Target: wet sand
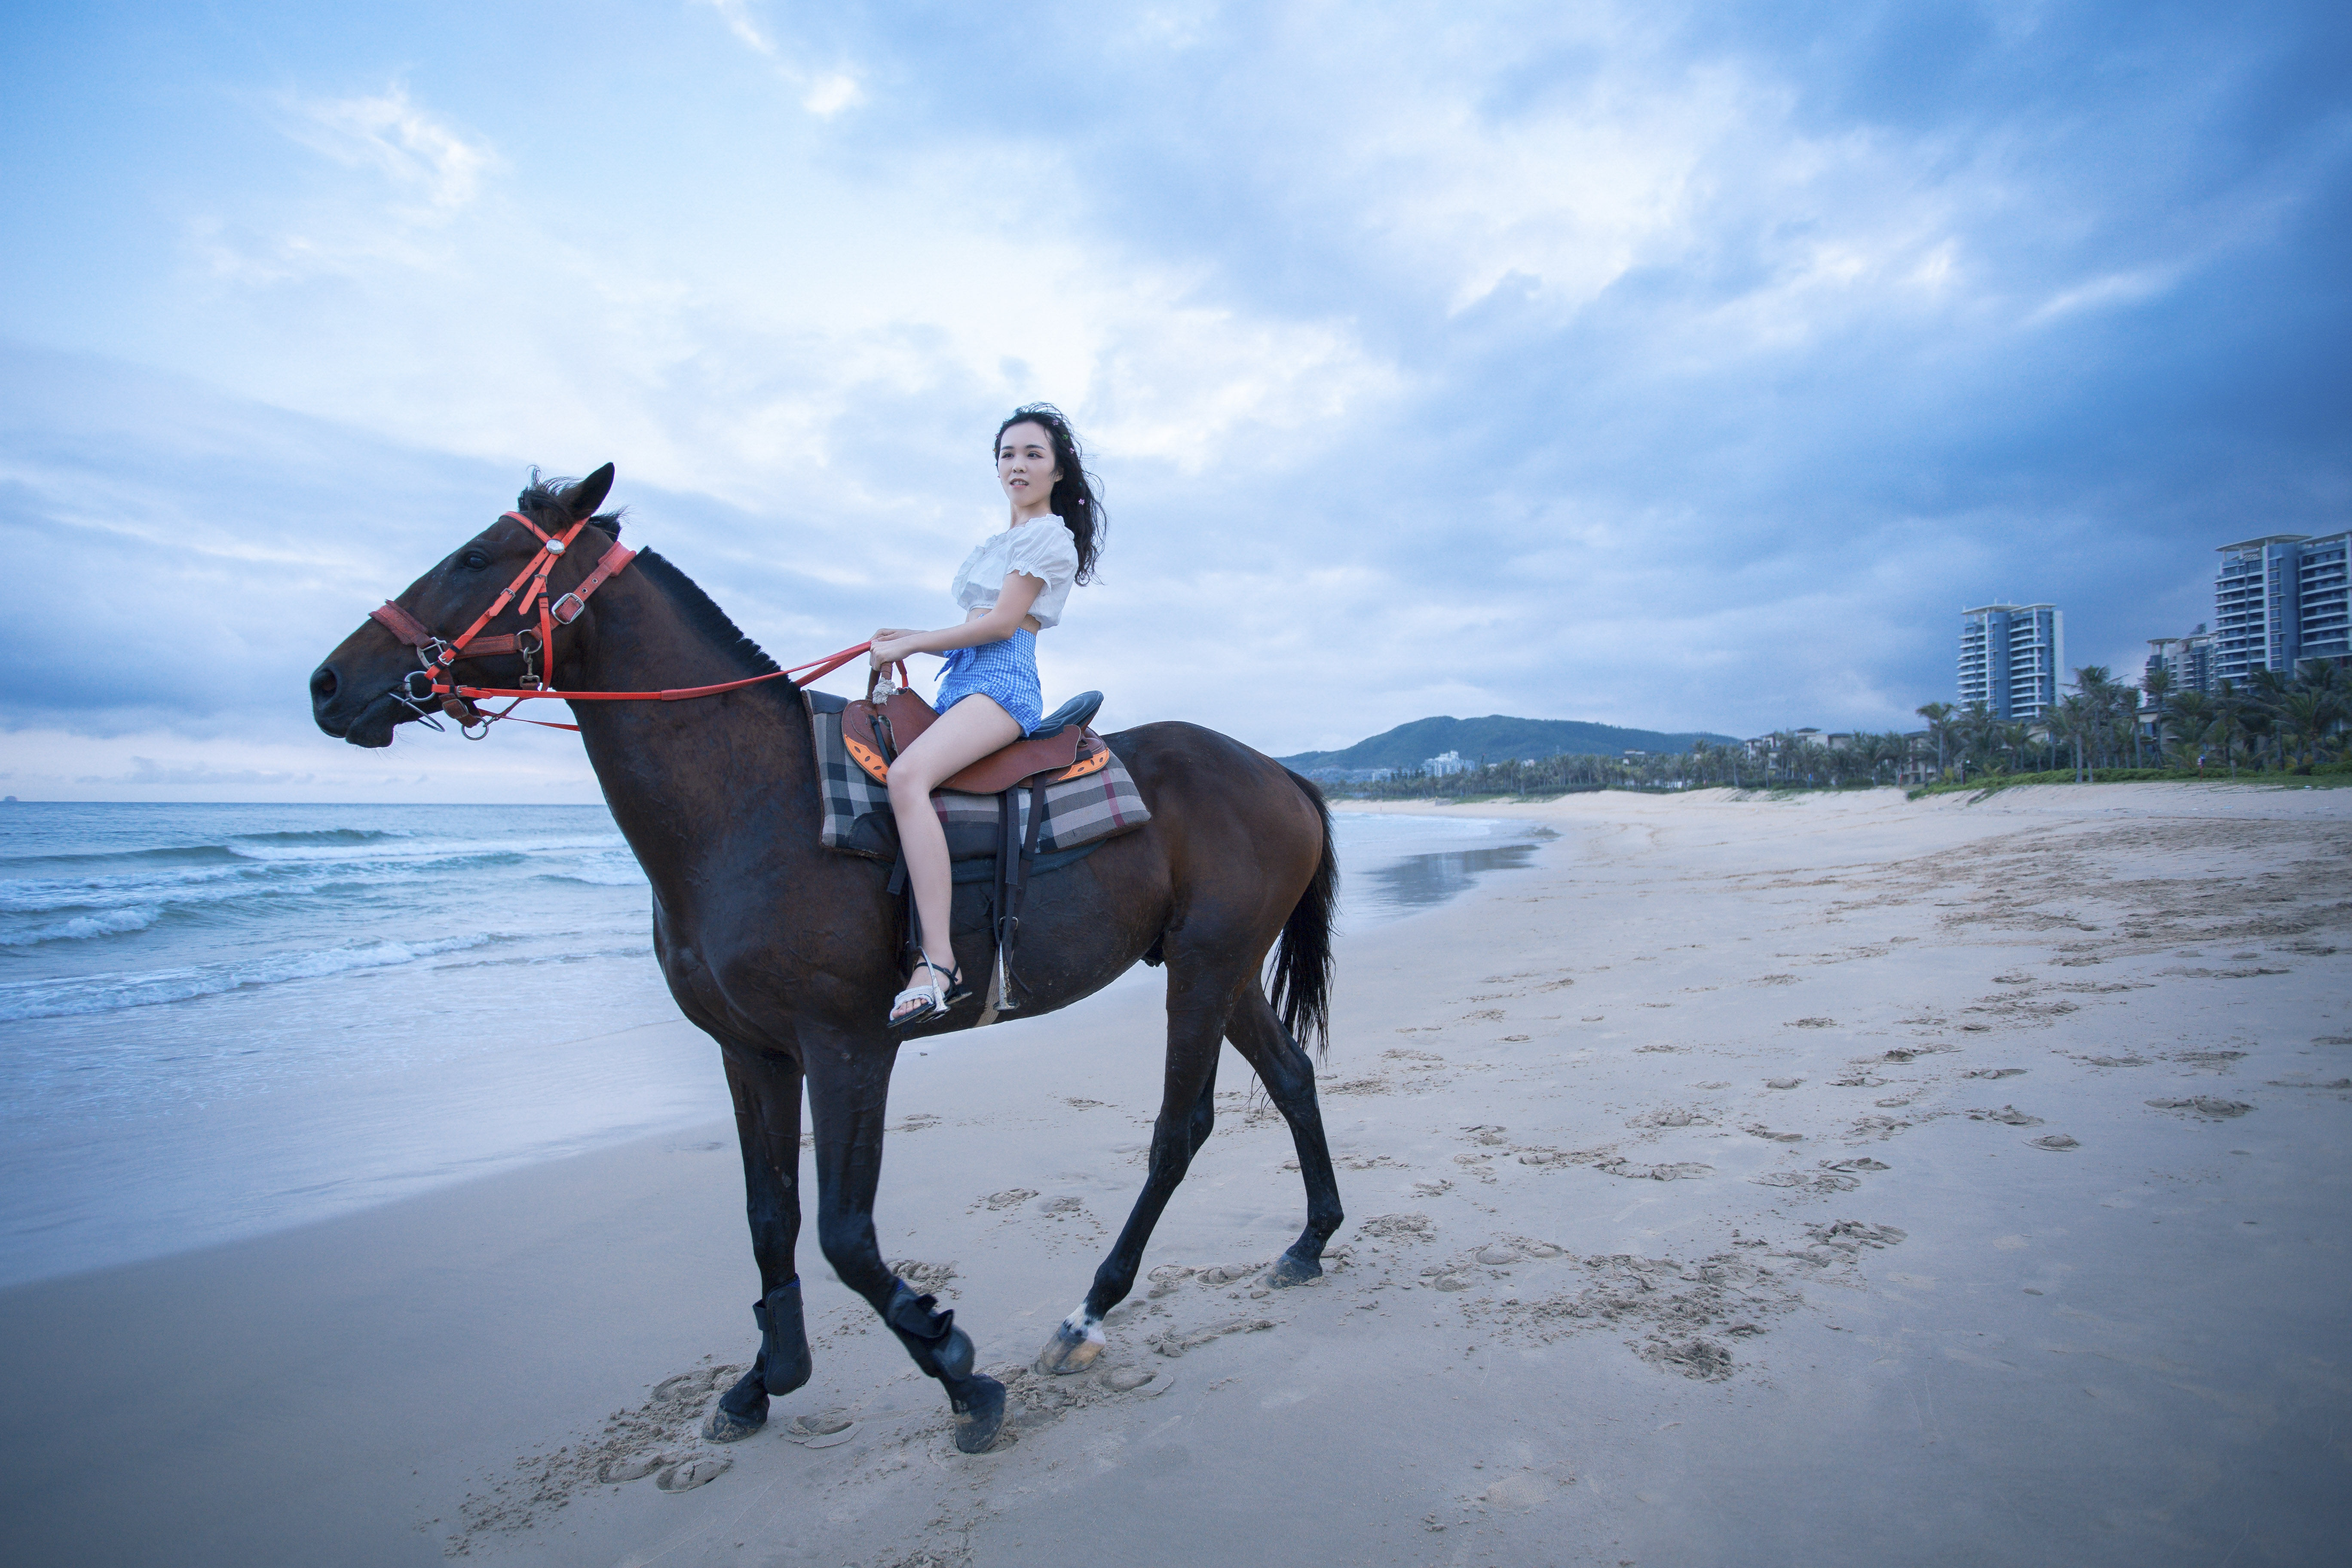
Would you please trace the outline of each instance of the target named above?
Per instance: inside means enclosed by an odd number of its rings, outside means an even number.
[[[2352,795],[2151,784],[1907,803],[1893,792],[1790,800],[1600,795],[1469,813],[1539,819],[1562,833],[1446,907],[1344,938],[1323,1101],[1349,1216],[1322,1283],[1261,1295],[1255,1274],[1296,1233],[1303,1204],[1286,1133],[1226,1054],[1218,1127],[1168,1213],[1098,1373],[1050,1380],[1015,1372],[1080,1295],[1133,1195],[1157,1094],[1159,976],[1139,971],[1079,1009],[932,1045],[900,1068],[878,1220],[887,1253],[940,1290],[1014,1391],[1014,1440],[979,1458],[952,1451],[942,1401],[803,1242],[817,1376],[752,1440],[719,1449],[692,1437],[714,1371],[749,1356],[753,1282],[730,1130],[719,1125],[511,1173],[299,1231],[0,1294],[12,1417],[0,1497],[13,1560],[196,1563],[435,1562],[919,1565],[1280,1560],[1388,1563],[2258,1563],[2331,1561],[2352,1521],[2352,1384],[2341,1345],[2352,1281],[2343,1217],[2352,1194]]]

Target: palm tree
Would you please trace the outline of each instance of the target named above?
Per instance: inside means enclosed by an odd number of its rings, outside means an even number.
[[[2160,759],[2164,752],[2169,703],[2174,685],[2170,671],[2162,662],[2158,662],[2145,673],[2141,687],[2144,699],[2143,711],[2149,715],[2150,736]]]
[[[2261,668],[2249,672],[2248,695],[2253,710],[2248,713],[2248,729],[2257,741],[2265,736],[2272,740],[2273,759],[2282,771],[2285,766],[2285,739],[2281,722],[2283,704],[2292,687],[2288,677],[2282,671]]]
[[[1953,704],[1931,701],[1914,710],[1927,721],[1929,735],[1936,744],[1938,777],[1942,776],[1947,764],[1947,747],[1951,735],[1951,718],[1955,710]]]
[[[2204,745],[2217,727],[2220,714],[2212,700],[2192,689],[2173,694],[2158,722],[2159,754],[2169,752],[2176,765],[2193,766],[2201,773]]]
[[[2352,717],[2352,683],[2342,664],[2333,658],[2315,658],[2301,662],[2295,686],[2314,698],[2316,707],[2314,716],[2316,727],[2311,738],[2312,761],[2316,762],[2319,742],[2337,731],[2348,717]]]

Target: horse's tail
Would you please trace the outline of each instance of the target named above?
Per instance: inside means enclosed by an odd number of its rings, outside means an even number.
[[[1327,1054],[1332,929],[1339,884],[1339,867],[1333,844],[1330,809],[1318,787],[1312,781],[1286,769],[1293,784],[1303,793],[1318,812],[1322,838],[1320,860],[1308,886],[1287,918],[1276,944],[1269,999],[1285,1029],[1301,1045],[1312,1044],[1319,1057]]]

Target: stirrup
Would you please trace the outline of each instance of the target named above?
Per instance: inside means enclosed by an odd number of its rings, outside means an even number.
[[[893,1029],[900,1029],[941,1014],[971,994],[963,984],[960,968],[943,970],[929,958],[928,952],[920,952],[917,963],[931,976],[928,984],[919,985],[911,984],[895,995],[887,1025]],[[901,1015],[897,1009],[910,999],[923,1004],[919,1009]],[[943,974],[948,982],[944,985],[940,983]]]

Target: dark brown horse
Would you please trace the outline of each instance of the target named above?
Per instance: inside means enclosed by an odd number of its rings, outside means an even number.
[[[803,1084],[814,1121],[819,1243],[840,1279],[871,1304],[952,1404],[960,1449],[985,1449],[1003,1421],[1003,1387],[973,1369],[973,1343],[951,1316],[895,1278],[878,1251],[871,1214],[880,1177],[887,1089],[899,1041],[884,1022],[903,966],[904,918],[880,864],[822,850],[810,728],[793,681],[782,679],[691,701],[573,702],[572,713],[612,813],[651,883],[654,945],[677,1006],[719,1044],[740,1136],[752,1245],[761,1278],[760,1354],[712,1415],[707,1435],[732,1441],[765,1423],[769,1399],[801,1386],[812,1372],[795,1264]],[[1088,1292],[1040,1353],[1041,1366],[1076,1372],[1102,1349],[1102,1317],[1130,1292],[1151,1229],[1211,1129],[1219,1042],[1229,1039],[1255,1071],[1293,1131],[1308,1202],[1307,1226],[1266,1277],[1276,1287],[1310,1279],[1342,1215],[1307,1059],[1297,1038],[1324,1036],[1336,871],[1328,810],[1314,785],[1227,737],[1185,723],[1155,723],[1108,737],[1149,805],[1151,821],[1032,887],[1019,950],[1025,1012],[1047,1013],[1097,991],[1139,960],[1166,963],[1168,1027],[1163,1092],[1141,1194]],[[716,684],[777,668],[681,572],[648,551],[596,588],[575,621],[554,628],[543,674],[560,689],[645,691]],[[373,618],[339,646],[310,679],[314,715],[322,731],[362,746],[383,747],[420,709],[401,696],[419,665],[417,652]],[[541,548],[537,532],[502,517],[420,578],[394,601],[415,622],[446,638],[472,624]],[[614,480],[610,465],[570,488],[533,485],[517,509],[550,532],[588,521],[551,577],[553,594],[578,585],[620,532],[618,517],[595,515]],[[993,942],[972,887],[957,889],[954,958],[969,974],[989,973]],[[515,652],[457,661],[461,682],[511,688],[526,676]],[[950,1033],[974,1022],[969,1005],[908,1034]],[[484,628],[492,635],[530,629],[511,608]],[[1276,951],[1271,999],[1260,973]]]

